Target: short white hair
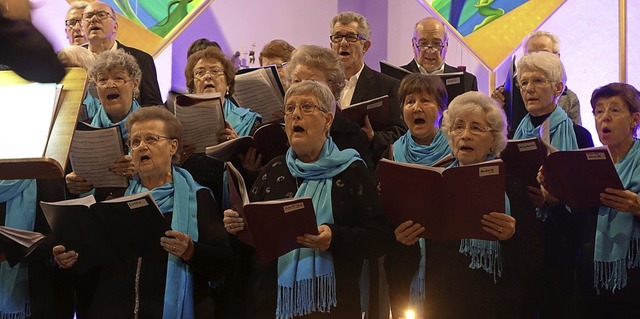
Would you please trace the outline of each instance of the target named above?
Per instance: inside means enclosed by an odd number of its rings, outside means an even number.
[[[543,51],[539,52],[533,52],[522,57],[517,63],[518,76],[517,74],[518,81],[520,81],[521,75],[525,72],[538,71],[542,72],[547,76],[549,80],[555,83],[562,82],[563,86],[565,85],[567,80],[565,68],[559,57],[553,53]]]
[[[451,129],[455,122],[463,114],[484,111],[485,118],[491,129],[491,133],[494,138],[493,144],[491,148],[491,153],[494,157],[498,157],[507,144],[507,127],[506,116],[502,108],[498,105],[496,101],[480,92],[474,91],[469,91],[453,99],[443,114],[443,120],[441,130],[448,138],[449,145],[453,148],[453,137],[450,133]]]

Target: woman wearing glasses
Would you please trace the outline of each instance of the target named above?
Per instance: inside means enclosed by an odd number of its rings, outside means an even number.
[[[171,227],[155,246],[138,258],[113,261],[96,269],[97,281],[90,303],[88,318],[215,318],[214,309],[210,295],[210,285],[220,281],[232,257],[227,235],[223,228],[220,213],[209,189],[199,185],[186,170],[172,165],[176,160],[182,133],[182,126],[175,116],[162,107],[147,107],[139,110],[130,116],[125,127],[130,133],[128,141],[137,173],[124,195],[150,191]],[[56,261],[61,268],[71,268],[81,256],[72,251],[66,251],[64,246],[55,246],[53,252]]]
[[[525,286],[531,281],[526,276],[538,258],[540,251],[535,234],[535,214],[523,185],[507,175],[504,212],[493,212],[486,214],[477,222],[487,232],[495,237],[495,241],[471,239],[449,240],[426,240],[423,289],[424,307],[424,318],[519,318],[527,308],[523,306]],[[456,160],[448,167],[471,165],[493,159],[506,147],[506,119],[503,111],[492,99],[479,92],[468,92],[455,98],[443,114],[442,132],[448,143]],[[396,233],[396,240],[405,245],[416,245],[422,232],[429,232],[429,226],[417,227],[413,225],[410,232]]]
[[[250,191],[251,201],[260,201],[307,196],[311,197],[315,209],[319,235],[301,234],[297,239],[305,248],[296,249],[266,264],[253,264],[251,279],[244,282],[250,288],[244,299],[246,313],[235,318],[290,318],[310,315],[314,318],[361,318],[361,313],[358,281],[363,259],[380,255],[391,236],[383,217],[378,196],[367,169],[354,149],[340,151],[329,135],[336,108],[335,97],[325,83],[313,81],[302,81],[291,86],[285,97],[285,128],[291,147],[285,156],[276,158],[266,165]],[[225,229],[233,235],[244,229],[244,223],[235,210],[225,210],[224,219]],[[242,248],[251,252],[250,247]]]
[[[565,88],[566,74],[563,65],[558,56],[552,53],[541,51],[525,55],[517,63],[517,78],[521,94],[528,113],[519,124],[514,134],[514,139],[524,139],[534,137],[546,139],[544,132],[548,130],[549,143],[558,150],[564,151],[594,146],[590,133],[584,128],[574,123],[562,108],[557,105],[558,100]],[[542,292],[541,313],[551,316],[569,317],[572,292],[574,285],[573,277],[575,260],[577,252],[577,244],[571,239],[576,238],[574,216],[565,209],[564,204],[545,202],[540,188],[529,186],[528,190],[540,219],[545,243],[545,260],[540,282]]]
[[[276,66],[283,85],[288,85],[284,70],[287,64],[291,59],[292,52],[296,49],[287,42],[280,39],[276,39],[271,41],[265,45],[260,53],[259,58],[260,66],[274,65]]]
[[[141,107],[135,98],[139,91],[141,72],[134,57],[120,50],[104,52],[98,56],[90,72],[90,76],[96,83],[100,105],[95,115],[90,121],[91,125],[97,127],[106,127],[118,125],[121,131],[123,142],[128,139],[129,134],[125,124],[128,116]],[[68,189],[73,194],[79,195],[93,190],[93,185],[81,176],[72,171],[65,178]],[[131,178],[136,174],[129,154],[114,160],[114,164],[109,167],[110,171],[117,175]],[[96,200],[103,200],[111,193],[122,194],[123,189],[101,189],[96,192]]]
[[[235,79],[235,70],[232,63],[224,55],[220,50],[214,47],[210,47],[196,52],[189,56],[185,70],[187,86],[190,93],[208,93],[217,92],[222,95],[224,116],[226,121],[226,128],[218,131],[218,141],[222,142],[242,136],[250,135],[260,126],[262,119],[261,115],[248,109],[237,106],[231,98],[234,89]],[[223,208],[228,207],[223,192],[223,178],[224,170],[223,163],[207,157],[203,153],[197,154],[192,153],[194,149],[189,145],[189,141],[185,141],[182,157],[182,167],[189,171],[199,183],[212,189]],[[261,157],[253,147],[243,156],[242,165],[247,171],[257,172],[260,168]]]

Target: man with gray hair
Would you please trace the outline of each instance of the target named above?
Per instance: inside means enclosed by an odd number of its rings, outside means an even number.
[[[108,4],[98,1],[91,3],[87,6],[82,14],[82,28],[88,40],[87,48],[95,54],[99,54],[105,51],[121,49],[134,57],[142,71],[142,79],[140,85],[140,93],[137,99],[142,106],[153,105],[162,105],[163,103],[157,79],[157,73],[153,58],[147,53],[137,49],[126,46],[116,40],[116,36],[118,28],[117,17],[115,11]]]
[[[464,91],[478,91],[477,78],[472,74],[467,72],[463,69],[454,67],[445,63],[445,59],[448,47],[448,36],[445,25],[441,21],[434,17],[427,17],[416,23],[413,34],[412,43],[414,58],[411,62],[401,67],[412,72],[418,72],[424,74],[435,74],[454,73],[463,71]],[[448,98],[450,102],[456,96],[450,96]]]
[[[373,128],[369,122],[365,120],[365,124],[360,128],[370,141],[370,149],[373,155],[374,165],[381,158],[382,152],[398,138],[406,132],[406,127],[402,118],[402,110],[397,99],[399,84],[398,80],[371,69],[364,62],[364,56],[371,46],[371,28],[365,17],[355,12],[342,12],[332,18],[330,26],[331,33],[330,37],[332,50],[338,55],[342,64],[346,80],[346,85],[342,92],[339,105],[343,110],[351,105],[385,95],[389,95],[389,109],[387,126]],[[354,122],[349,124],[358,125]]]
[[[505,93],[505,84],[493,90],[492,97],[501,104],[504,108],[510,125],[509,130],[509,136],[511,136],[522,119],[527,113],[520,91],[513,86],[511,92]],[[551,33],[546,31],[539,30],[532,33],[526,37],[522,45],[525,55],[530,53],[543,51],[555,54],[560,58],[560,49],[558,37]],[[558,101],[558,105],[563,109],[575,124],[581,125],[580,105],[577,95],[566,87]],[[505,105],[506,101],[505,94],[510,94],[510,105]],[[512,83],[517,83],[515,71]]]
[[[76,1],[72,2],[70,7],[66,14],[65,23],[65,32],[70,45],[82,45],[88,42],[84,32],[82,28],[82,15],[85,9],[89,3],[84,1]]]

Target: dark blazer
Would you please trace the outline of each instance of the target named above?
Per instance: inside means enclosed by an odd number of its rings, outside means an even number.
[[[465,92],[472,91],[478,91],[477,78],[472,74],[468,72],[464,71],[465,72],[464,76],[464,80]],[[412,61],[406,65],[402,66],[401,67],[410,71],[420,73],[420,71],[416,62],[413,58]],[[452,66],[445,64],[444,69],[444,73],[448,73],[461,72],[461,70]],[[456,97],[449,96],[449,101]]]
[[[133,56],[137,61],[142,72],[142,76],[140,86],[140,93],[137,99],[141,106],[156,105],[163,105],[162,99],[157,78],[157,74],[155,64],[153,58],[149,54],[138,49],[126,46],[117,41],[117,46]]]
[[[402,135],[406,133],[407,129],[402,116],[402,109],[398,97],[398,92],[400,81],[396,79],[371,69],[365,64],[358,80],[351,102],[351,104],[358,103],[385,95],[389,95],[389,112],[388,114],[389,124],[384,130],[376,131],[370,147],[375,165],[381,157],[382,152],[398,139]]]

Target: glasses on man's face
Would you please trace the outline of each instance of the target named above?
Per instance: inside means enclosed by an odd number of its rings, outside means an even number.
[[[81,19],[67,19],[69,20],[65,20],[65,24],[68,28],[72,28],[80,24],[81,23]]]
[[[474,135],[480,135],[486,132],[493,131],[490,127],[474,122],[468,125],[463,122],[456,122],[453,126],[450,131],[451,131],[452,135],[457,136],[461,135],[467,130]]]
[[[292,103],[286,104],[284,106],[284,114],[288,116],[294,113],[296,108],[299,108],[303,114],[309,114],[313,113],[316,109],[318,109],[322,111],[319,106],[319,105],[308,102],[303,102],[302,104],[298,104],[298,105]]]
[[[367,39],[363,36],[359,34],[353,33],[343,34],[335,34],[330,36],[330,40],[334,43],[338,43],[342,42],[343,39],[346,39],[347,42],[352,43],[353,43],[359,40],[365,40]]]
[[[129,79],[121,78],[112,79],[104,78],[100,78],[96,81],[96,85],[100,88],[119,87],[129,82],[133,80]]]
[[[200,79],[205,78],[207,74],[211,75],[213,77],[218,77],[224,75],[224,70],[217,68],[206,69],[204,68],[199,68],[194,71],[194,77]]]
[[[96,17],[100,20],[106,20],[106,19],[111,17],[111,15],[109,12],[103,11],[98,11],[96,12],[86,12],[82,14],[82,18],[85,20],[92,20],[94,16]]]
[[[141,136],[138,135],[133,137],[129,139],[128,144],[131,149],[138,149],[141,145],[144,140],[144,144],[148,146],[157,144],[160,140],[161,139],[174,139],[176,138],[163,136],[157,134],[151,133],[146,133]]]
[[[422,51],[429,52],[438,52],[444,48],[444,44],[439,42],[435,43],[419,42],[414,41],[414,46],[418,49]]]
[[[536,88],[542,88],[546,86],[546,84],[551,82],[550,80],[542,78],[535,78],[533,79],[526,79],[516,83],[520,90],[523,90],[527,88],[529,84],[531,84]]]

